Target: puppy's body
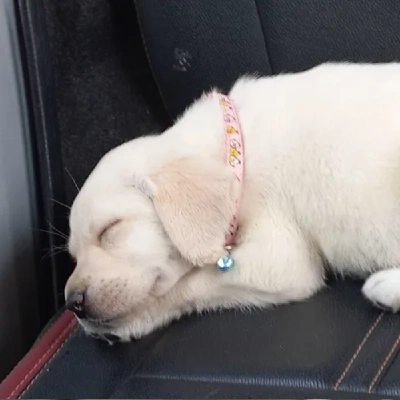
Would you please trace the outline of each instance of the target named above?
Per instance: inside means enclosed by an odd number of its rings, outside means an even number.
[[[225,162],[225,143],[221,110],[215,97],[205,96],[188,109],[177,123],[162,135],[137,139],[115,149],[103,158],[86,182],[72,207],[70,250],[79,263],[67,285],[66,294],[79,290],[84,292],[88,317],[80,322],[88,331],[115,334],[123,338],[138,337],[190,311],[237,306],[263,306],[307,298],[323,286],[326,266],[336,272],[367,276],[373,273],[364,286],[364,294],[373,301],[397,310],[400,306],[400,238],[400,64],[354,65],[326,64],[303,73],[258,79],[245,78],[237,82],[230,94],[239,116],[244,138],[245,175],[240,188]],[[233,203],[241,195],[238,241],[233,253],[236,263],[235,269],[225,274],[216,271],[215,262],[224,252],[224,237],[232,215]]]

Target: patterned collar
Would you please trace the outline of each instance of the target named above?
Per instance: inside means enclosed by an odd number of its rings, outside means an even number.
[[[242,132],[237,113],[234,106],[232,99],[228,96],[216,92],[222,112],[224,124],[224,130],[226,150],[226,159],[227,163],[232,169],[239,183],[241,184],[243,179],[244,165],[244,157],[243,153],[244,149],[243,143]],[[217,263],[217,268],[223,272],[228,271],[233,268],[235,263],[230,252],[234,244],[235,246],[238,228],[239,196],[236,202],[231,223],[225,241],[225,247],[228,253],[229,254],[220,258]]]

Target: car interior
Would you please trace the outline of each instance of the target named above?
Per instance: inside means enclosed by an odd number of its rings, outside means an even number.
[[[400,398],[400,317],[377,309],[364,300],[360,290],[362,281],[331,277],[327,288],[308,301],[263,310],[243,311],[234,310],[186,317],[139,340],[113,344],[86,337],[71,312],[64,308],[64,286],[75,265],[66,250],[69,208],[80,187],[101,157],[115,146],[141,136],[161,133],[201,94],[215,87],[226,94],[237,78],[244,75],[266,76],[306,70],[321,63],[333,61],[364,62],[392,62],[400,59],[400,3],[396,0],[94,0],[1,0],[0,8],[0,223],[0,398],[230,398]]]

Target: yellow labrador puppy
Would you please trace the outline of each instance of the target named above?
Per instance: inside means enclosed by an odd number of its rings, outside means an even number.
[[[84,184],[73,205],[70,217],[69,251],[78,263],[64,290],[68,307],[73,310],[86,331],[100,336],[115,335],[123,340],[144,335],[187,313],[232,307],[262,307],[306,299],[323,287],[326,268],[340,274],[358,275],[367,278],[362,293],[374,303],[397,311],[400,307],[400,63],[378,65],[325,64],[305,72],[258,79],[248,78],[240,79],[227,97],[217,94],[205,95],[193,104],[173,126],[161,135],[136,139],[114,149],[103,158]],[[231,132],[239,134],[237,146],[227,146],[227,138]],[[234,164],[231,155],[240,155]],[[233,241],[227,246],[228,235]]]

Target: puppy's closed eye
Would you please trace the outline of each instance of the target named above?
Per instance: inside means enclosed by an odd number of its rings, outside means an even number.
[[[115,219],[108,223],[101,229],[99,234],[98,237],[99,242],[100,242],[105,239],[108,233],[122,221],[121,219]]]

